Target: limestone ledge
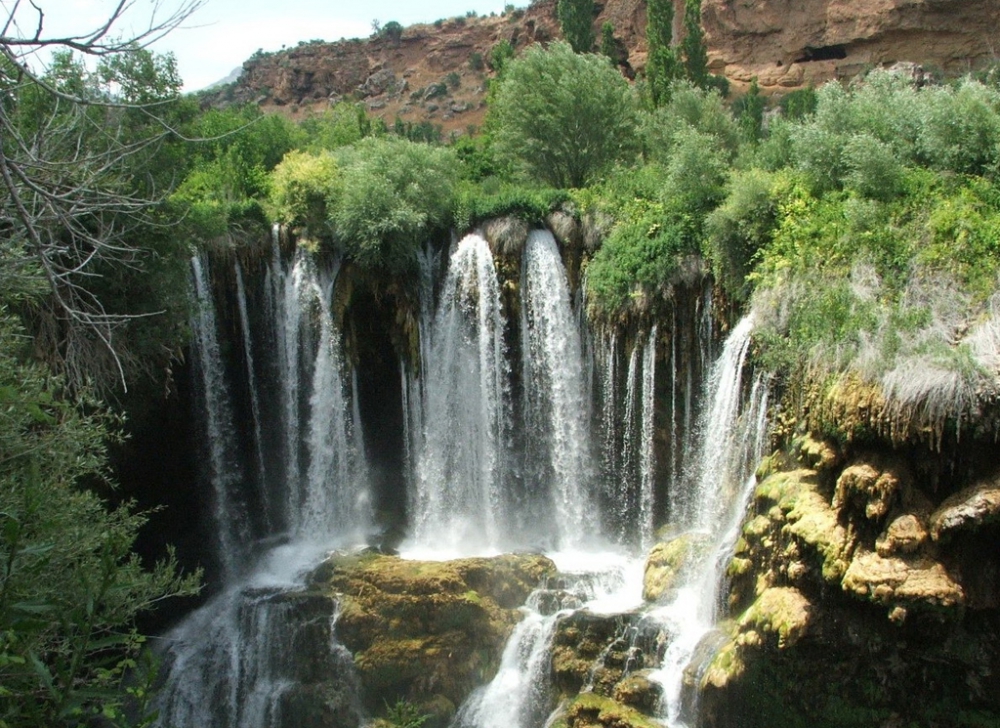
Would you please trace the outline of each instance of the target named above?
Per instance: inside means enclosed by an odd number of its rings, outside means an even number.
[[[520,608],[531,591],[556,571],[553,562],[542,555],[520,554],[429,563],[367,552],[353,555],[334,555],[313,573],[310,586],[336,596],[340,605],[335,627],[338,638],[353,655],[367,708],[376,715],[397,700],[405,700],[432,717],[426,726],[446,725],[470,692],[494,676],[506,641],[521,616]]]

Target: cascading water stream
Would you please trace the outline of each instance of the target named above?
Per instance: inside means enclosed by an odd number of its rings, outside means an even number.
[[[555,241],[550,231],[536,230],[529,234],[522,258],[522,345],[525,428],[530,434],[527,470],[530,489],[548,486],[552,498],[556,548],[578,547],[594,530],[589,516],[595,511],[592,487],[594,474],[590,438],[590,403],[586,396],[581,337],[573,313],[566,273]]]
[[[218,551],[223,581],[231,580],[240,573],[247,555],[246,550],[250,539],[247,518],[238,495],[242,474],[236,454],[236,437],[230,395],[224,379],[221,350],[219,344],[215,309],[206,261],[197,256],[191,259],[196,306],[192,324],[195,343],[194,357],[200,376],[208,452],[208,477],[213,493],[214,514],[218,525]]]
[[[577,553],[552,554],[561,574],[558,587],[543,585],[531,594],[522,610],[524,615],[506,644],[498,673],[491,682],[475,691],[458,711],[450,728],[538,728],[549,724],[554,705],[550,675],[550,661],[553,637],[560,620],[583,608],[595,614],[614,615],[634,609],[641,603],[641,563],[627,557],[606,553],[599,556]]]
[[[684,675],[699,644],[713,628],[717,617],[718,589],[754,484],[753,470],[763,451],[766,435],[767,386],[763,376],[756,379],[743,407],[743,374],[753,326],[752,316],[747,316],[732,331],[712,372],[707,389],[710,403],[697,433],[699,458],[697,472],[692,474],[692,492],[672,521],[674,531],[691,540],[689,561],[683,567],[678,586],[665,604],[650,612],[649,617],[661,624],[670,641],[660,668],[650,677],[664,685],[662,718],[670,728],[683,728],[689,718],[684,702]]]
[[[445,552],[468,552],[496,550],[509,529],[505,482],[505,460],[510,432],[510,400],[504,331],[506,323],[501,310],[499,285],[488,245],[481,236],[469,235],[458,244],[449,263],[436,314],[421,330],[429,339],[421,366],[424,377],[421,388],[407,387],[422,397],[409,396],[407,421],[423,426],[414,443],[416,472],[411,500],[414,526],[413,541],[421,548]]]
[[[281,430],[268,440],[258,420],[249,429],[257,441],[274,449],[282,472],[256,472],[268,492],[260,499],[260,508],[276,511],[258,520],[255,533],[230,494],[254,488],[238,467],[228,467],[237,462],[232,415],[222,398],[228,390],[207,273],[199,258],[193,262],[198,311],[195,321],[194,353],[204,381],[203,398],[209,419],[207,443],[214,484],[220,472],[229,476],[215,486],[218,501],[215,512],[224,563],[222,591],[166,636],[166,683],[160,695],[160,726],[233,728],[268,728],[300,724],[299,711],[310,709],[338,711],[362,720],[350,659],[336,643],[331,621],[336,607],[330,597],[308,591],[302,581],[330,549],[355,543],[371,524],[371,495],[356,395],[357,385],[340,355],[341,340],[331,311],[338,266],[320,267],[302,251],[286,266],[276,244],[270,271],[264,280],[272,289],[257,298],[266,302],[260,329],[276,331],[277,344],[271,353],[276,362],[253,356],[249,340],[234,350],[242,352],[252,397],[259,398],[256,382],[262,371],[279,371],[283,380],[268,410],[281,413]],[[240,330],[245,338],[254,327],[242,276],[237,268]],[[261,399],[249,408],[253,418],[264,417],[265,402]],[[330,692],[331,681],[346,686],[341,695]],[[324,692],[309,692],[311,682],[324,683]],[[260,455],[250,463],[258,469],[269,459]],[[265,544],[280,543],[265,551]]]
[[[257,472],[257,483],[260,501],[264,506],[265,521],[269,516],[269,510],[266,506],[267,500],[266,488],[267,472],[264,450],[265,446],[262,426],[263,420],[257,373],[254,363],[253,346],[253,339],[243,272],[243,267],[237,259],[234,266],[237,288],[237,298],[244,355],[246,377],[251,409],[254,455]],[[265,522],[265,526],[269,531],[272,525]]]
[[[638,519],[640,543],[643,550],[647,550],[652,543],[655,519],[655,474],[656,460],[654,439],[655,435],[655,410],[656,344],[658,328],[654,325],[645,344],[642,362],[642,392],[639,460],[639,488]]]

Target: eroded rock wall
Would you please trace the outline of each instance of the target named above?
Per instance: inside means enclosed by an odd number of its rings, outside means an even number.
[[[995,35],[1000,23],[1000,5],[993,0],[703,0],[703,20],[710,52],[711,69],[737,82],[749,82],[755,75],[763,88],[791,89],[839,78],[849,78],[869,68],[906,61],[952,73],[962,73],[996,57]]]
[[[1000,611],[1000,561],[997,501],[1000,472],[984,457],[995,444],[969,442],[965,447],[979,453],[967,467],[958,467],[946,456],[865,446],[843,447],[807,434],[770,458],[761,469],[752,507],[729,569],[731,621],[727,625],[730,641],[718,652],[702,680],[705,725],[710,728],[800,725],[839,726],[885,725],[993,725],[1000,717]]]

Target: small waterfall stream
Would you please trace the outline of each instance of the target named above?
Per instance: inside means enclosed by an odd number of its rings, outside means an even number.
[[[762,376],[754,381],[749,397],[743,398],[743,375],[753,327],[753,316],[747,316],[733,329],[713,370],[707,388],[710,403],[695,434],[699,468],[690,474],[692,480],[689,495],[671,521],[674,531],[692,538],[689,561],[682,568],[680,583],[666,603],[651,611],[649,617],[662,625],[670,640],[660,668],[652,677],[664,687],[662,717],[669,728],[684,728],[692,712],[684,702],[684,676],[699,645],[711,631],[717,619],[718,590],[754,485],[754,468],[762,455],[766,436],[767,384]]]
[[[228,581],[238,576],[246,558],[250,539],[248,520],[239,496],[242,474],[236,451],[236,438],[230,394],[225,380],[219,341],[215,305],[212,298],[207,263],[201,256],[192,258],[193,283],[197,304],[192,323],[193,334],[196,345],[194,349],[196,367],[200,375],[201,396],[205,406],[203,415],[207,449],[208,480],[212,488],[214,516],[217,524],[218,552],[223,581]]]

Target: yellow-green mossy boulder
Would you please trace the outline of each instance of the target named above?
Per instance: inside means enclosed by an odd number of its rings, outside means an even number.
[[[924,556],[892,557],[886,558],[867,550],[859,550],[846,573],[842,583],[845,590],[891,608],[890,617],[895,621],[902,621],[906,616],[906,609],[951,609],[965,605],[965,596],[963,588],[942,563]]]
[[[662,686],[649,679],[650,670],[644,670],[630,674],[624,678],[615,686],[613,694],[614,700],[622,704],[650,714],[655,713],[662,699],[663,691]]]
[[[612,699],[593,693],[584,693],[569,702],[561,712],[553,724],[553,728],[662,728],[661,724],[633,708],[622,704]]]
[[[765,590],[739,619],[739,628],[746,633],[752,631],[764,638],[769,638],[779,650],[791,647],[805,635],[809,627],[813,607],[807,598],[797,589],[789,587],[773,587]]]
[[[656,544],[649,552],[645,566],[643,584],[643,600],[656,602],[674,589],[685,567],[693,559],[704,553],[709,546],[706,535],[697,533],[685,533],[669,541]]]
[[[755,493],[755,510],[773,524],[774,529],[768,530],[764,521],[752,519],[744,530],[744,539],[750,544],[751,560],[762,561],[768,552],[773,553],[776,545],[766,534],[777,531],[783,540],[794,542],[805,561],[811,561],[808,556],[818,555],[822,578],[829,582],[838,583],[848,567],[855,540],[853,534],[839,521],[838,514],[822,491],[817,473],[809,468],[773,473],[758,484]],[[793,571],[802,569],[796,560]]]
[[[910,475],[905,466],[897,462],[881,462],[882,458],[866,457],[850,465],[842,471],[837,481],[836,492],[832,504],[835,509],[839,510],[856,504],[862,508],[867,519],[880,522],[889,512],[895,502],[903,498],[910,482]]]
[[[353,654],[367,704],[374,713],[401,699],[434,714],[434,724],[446,725],[451,715],[438,715],[441,706],[459,706],[474,688],[488,681],[496,672],[505,642],[521,616],[520,609],[530,592],[555,572],[555,565],[545,556],[526,554],[436,562],[410,561],[394,556],[365,553],[358,555],[334,555],[313,573],[312,584],[338,597],[341,609],[335,626],[339,639]]]

